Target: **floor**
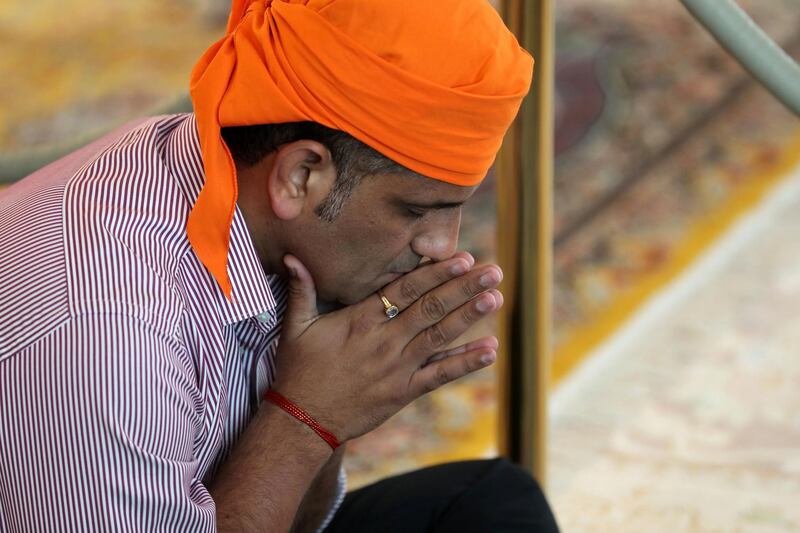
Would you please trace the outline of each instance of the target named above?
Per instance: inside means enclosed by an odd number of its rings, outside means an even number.
[[[760,204],[740,220],[689,269],[663,289],[559,386],[552,396],[549,492],[564,531],[733,532],[800,531],[800,306],[800,165]]]

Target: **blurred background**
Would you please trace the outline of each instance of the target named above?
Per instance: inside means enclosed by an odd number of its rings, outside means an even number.
[[[800,122],[741,69],[675,0],[556,0],[556,63],[554,217],[553,356],[548,465],[548,494],[564,531],[800,531],[800,308]],[[223,34],[228,5],[225,0],[106,2],[98,0],[3,0],[0,13],[0,182],[12,179],[9,160],[40,157],[44,148],[88,140],[110,127],[168,105],[187,92],[190,68],[207,46]],[[437,462],[496,454],[498,392],[494,373],[490,369],[419,400],[376,431],[350,445],[346,462],[352,489],[386,475]],[[497,259],[496,215],[504,206],[491,173],[465,211],[461,245],[483,262]],[[743,0],[739,3],[789,54],[800,58],[800,0]],[[490,334],[496,324],[485,323],[482,334]]]

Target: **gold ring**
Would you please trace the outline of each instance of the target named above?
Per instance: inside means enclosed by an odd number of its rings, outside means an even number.
[[[385,313],[389,320],[395,317],[399,314],[399,309],[394,305],[382,294],[378,292],[378,296],[379,296],[383,304],[385,309]]]

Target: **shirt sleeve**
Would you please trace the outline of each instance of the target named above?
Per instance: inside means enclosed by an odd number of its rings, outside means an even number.
[[[181,346],[144,322],[121,315],[89,315],[70,319],[45,337],[16,354],[0,360],[0,531],[178,531],[211,532],[217,527],[214,502],[197,476],[198,464],[192,451],[196,435],[201,429],[201,404],[192,365]]]
[[[335,498],[331,508],[317,530],[317,533],[322,533],[330,524],[339,508],[340,508],[346,496],[347,478],[346,472],[344,466],[341,466],[338,475],[337,489]]]

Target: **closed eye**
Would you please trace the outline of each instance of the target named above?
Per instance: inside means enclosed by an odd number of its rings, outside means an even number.
[[[426,210],[418,208],[406,207],[405,210],[406,216],[413,218],[422,218],[426,214]]]
[[[459,209],[463,206],[464,202],[439,202],[429,205],[410,204],[405,202],[398,202],[397,205],[400,209],[401,213],[407,217],[413,219],[419,219],[423,217],[432,210],[440,210]]]

